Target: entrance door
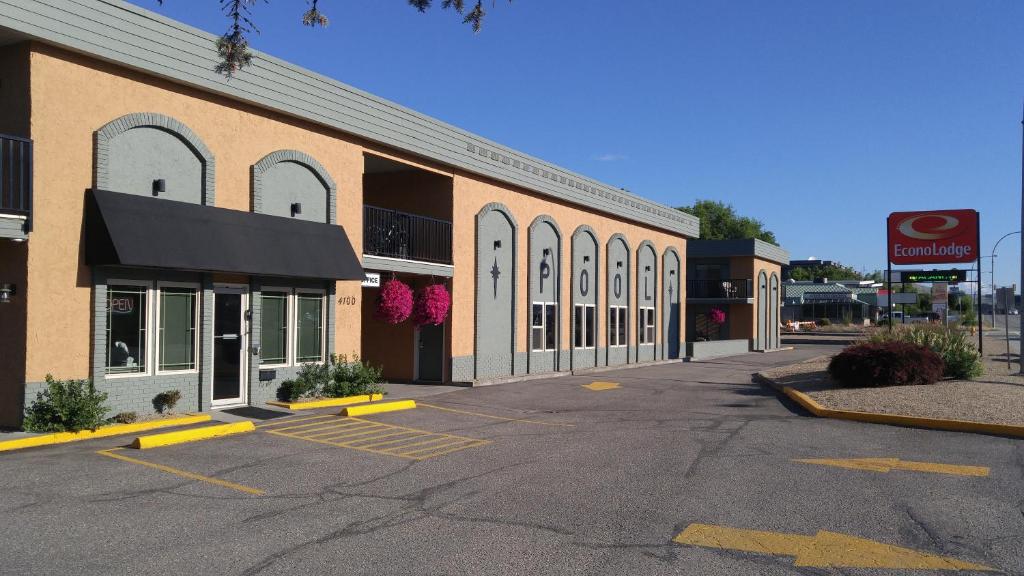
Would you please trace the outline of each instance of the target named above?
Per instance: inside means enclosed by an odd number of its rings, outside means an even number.
[[[444,341],[444,325],[433,325],[427,324],[419,327],[417,331],[417,381],[437,382],[443,381]]]
[[[244,404],[246,400],[247,365],[245,320],[246,296],[244,289],[234,288],[216,288],[214,298],[213,362],[212,405],[217,406]]]

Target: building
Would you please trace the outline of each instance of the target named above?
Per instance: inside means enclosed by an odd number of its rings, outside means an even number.
[[[797,281],[790,279],[783,283],[783,298],[782,321],[818,321],[826,319],[833,323],[851,323],[862,324],[866,320],[876,320],[878,313],[878,291],[882,285],[871,281],[829,281],[825,278],[818,281]]]
[[[796,260],[792,260],[786,263],[783,263],[782,270],[782,278],[786,280],[790,279],[792,271],[796,269],[803,269],[807,268],[814,269],[821,267],[833,266],[834,262],[830,260],[822,260],[814,258],[808,258],[810,259]]]
[[[789,253],[778,246],[756,239],[738,240],[690,240],[687,244],[686,266],[687,270],[686,327],[687,355],[696,358],[742,353],[751,350],[771,350],[779,347],[780,289],[781,266],[788,261]]]
[[[0,347],[0,425],[18,425],[24,404],[33,400],[45,377],[92,379],[115,411],[152,412],[152,397],[167,389],[181,390],[183,411],[262,404],[304,363],[322,361],[332,354],[354,355],[381,366],[389,380],[475,383],[599,367],[678,359],[681,355],[686,243],[699,229],[696,218],[519,152],[272,57],[257,53],[252,66],[229,80],[213,71],[218,59],[213,36],[118,0],[23,0],[0,10],[0,132],[3,136],[0,247]],[[452,296],[451,312],[442,326],[384,325],[373,315],[379,288],[361,286],[365,271],[413,285],[443,284]]]

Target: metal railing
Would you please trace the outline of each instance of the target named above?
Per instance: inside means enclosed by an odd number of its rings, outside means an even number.
[[[452,264],[452,222],[372,206],[364,205],[363,238],[363,250],[365,254],[377,256],[446,264]]]
[[[20,216],[31,217],[32,207],[32,176],[33,160],[32,141],[28,139],[7,135],[0,134],[0,214],[7,214]]]
[[[708,280],[693,279],[687,280],[687,298],[737,299],[744,299],[753,298],[753,279],[730,279]]]

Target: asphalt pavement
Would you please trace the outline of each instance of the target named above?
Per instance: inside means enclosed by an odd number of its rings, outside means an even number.
[[[797,350],[454,390],[419,398],[420,408],[346,421],[325,410],[258,422],[254,433],[144,451],[118,449],[127,439],[108,439],[0,454],[0,510],[5,528],[0,544],[0,574],[452,574],[939,574],[907,567],[935,565],[912,558],[896,569],[849,568],[898,550],[869,548],[869,541],[946,559],[941,567],[984,566],[1009,574],[1024,574],[1024,440],[815,419],[751,381],[751,373],[837,350],[835,345],[801,344]],[[875,464],[844,467],[796,460],[878,458],[987,468],[984,475]],[[402,449],[388,453],[389,437]],[[441,445],[449,451],[415,449]]]

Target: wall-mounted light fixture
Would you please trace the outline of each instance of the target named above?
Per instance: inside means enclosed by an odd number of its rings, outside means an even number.
[[[589,255],[585,255],[584,257],[583,255],[583,262],[585,263],[590,261],[590,257]]]
[[[295,202],[291,204],[291,214],[293,217],[297,215],[302,213],[302,206],[300,202]]]
[[[645,271],[647,272],[651,271],[651,266],[647,265],[649,266],[645,266]]]
[[[8,283],[2,283],[0,286],[0,304],[6,304],[11,302],[11,298],[16,294],[16,285]]]
[[[669,274],[671,275],[669,276],[674,276],[676,272],[674,269],[672,270],[670,270]]]
[[[164,179],[154,179],[152,185],[152,195],[156,196],[166,191],[166,183]]]
[[[618,268],[622,268],[623,262],[621,261],[617,261],[616,266]]]
[[[496,240],[493,242],[493,246],[495,250],[499,249],[502,245],[502,241],[500,240]]]
[[[544,248],[542,252],[544,256],[546,256],[550,255],[551,251],[551,249],[549,248]]]

